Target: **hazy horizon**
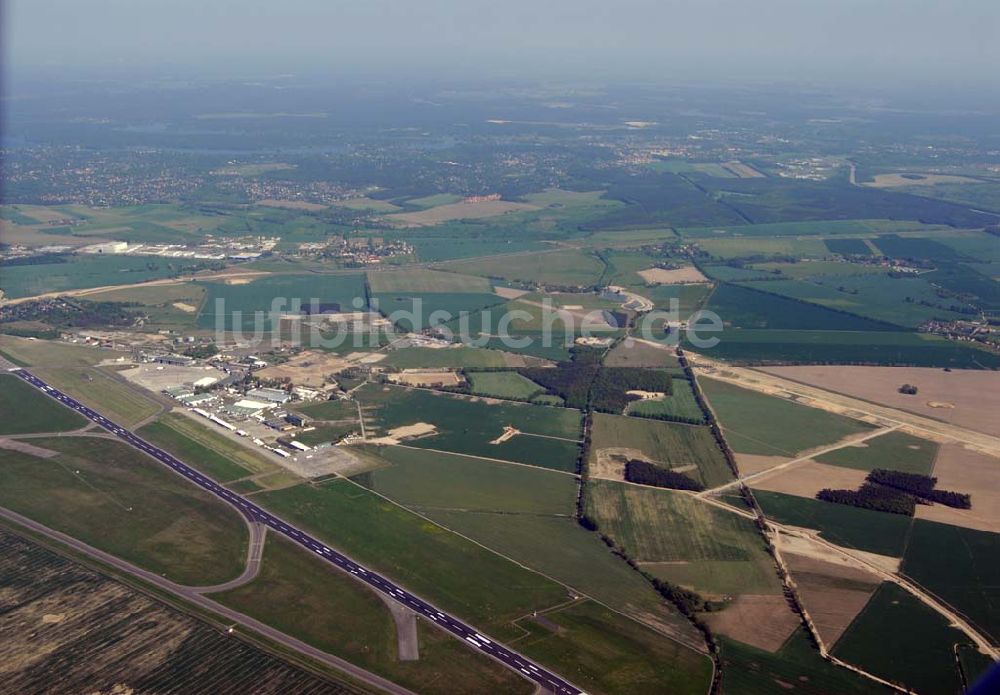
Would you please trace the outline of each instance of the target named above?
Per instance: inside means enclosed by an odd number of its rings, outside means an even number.
[[[721,80],[779,80],[901,88],[931,85],[976,89],[991,84],[1000,58],[1000,3],[978,0],[945,4],[919,0],[797,2],[793,0],[680,2],[633,0],[615,4],[584,0],[531,3],[521,0],[489,3],[435,0],[419,3],[378,0],[363,3],[245,0],[151,2],[147,0],[99,0],[82,4],[72,0],[7,0],[3,16],[6,71],[14,77],[38,71],[137,71],[213,75],[305,74],[470,77],[482,76],[550,79]]]

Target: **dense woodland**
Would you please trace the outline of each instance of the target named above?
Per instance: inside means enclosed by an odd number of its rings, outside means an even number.
[[[704,486],[699,482],[682,473],[660,467],[648,462],[640,460],[629,460],[625,467],[625,479],[630,482],[672,489],[696,491],[704,490]]]

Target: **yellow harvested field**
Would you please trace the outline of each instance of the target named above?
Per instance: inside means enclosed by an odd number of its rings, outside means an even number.
[[[786,457],[765,455],[736,453],[735,458],[740,474],[744,476],[753,474],[773,468],[790,460]]]
[[[783,595],[756,595],[744,594],[739,596],[720,612],[707,614],[704,619],[714,631],[741,642],[773,653],[777,651],[792,634],[800,624],[799,619],[791,610]]]
[[[753,480],[750,484],[752,488],[811,498],[815,497],[816,493],[825,488],[842,489],[856,489],[863,484],[867,475],[866,471],[838,466],[823,464],[812,461],[807,461],[800,465],[794,464],[771,475],[766,474]]]
[[[880,582],[877,576],[857,568],[796,553],[788,553],[783,556],[804,606],[826,646],[831,648],[863,608]]]
[[[515,288],[501,287],[494,287],[494,293],[499,296],[506,299],[516,299],[524,295],[529,293],[529,291]]]
[[[864,185],[879,188],[888,188],[910,186],[928,186],[945,183],[977,183],[977,179],[965,176],[941,174],[913,174],[921,178],[907,178],[901,173],[876,174],[873,181]]]
[[[541,209],[535,205],[499,200],[491,200],[479,202],[461,202],[437,206],[425,210],[389,215],[384,218],[401,226],[427,226],[458,219],[474,219],[498,216],[511,212],[535,210]]]
[[[365,442],[369,444],[386,445],[397,445],[406,440],[418,438],[432,435],[436,433],[436,427],[432,424],[422,422],[418,422],[413,424],[399,427],[389,430],[385,436],[369,439]]]
[[[311,203],[302,201],[275,199],[264,199],[257,202],[258,205],[272,207],[311,211],[326,210],[329,206],[324,204]]]
[[[937,488],[971,494],[972,508],[967,510],[957,509],[938,504],[930,506],[918,504],[915,517],[988,532],[1000,533],[1000,459],[969,450],[956,443],[947,443],[940,447],[932,475],[938,478]]]
[[[722,167],[739,178],[764,178],[766,175],[751,166],[737,161],[722,164]]]
[[[767,368],[760,370],[781,377],[903,410],[995,436],[1000,436],[1000,419],[996,415],[1000,410],[1000,371],[970,370],[955,370],[948,372],[936,368],[836,366],[790,366]],[[901,394],[898,390],[903,383],[918,387],[918,393],[914,395]]]
[[[638,271],[638,275],[646,282],[650,284],[664,284],[668,285],[679,284],[688,284],[707,283],[708,279],[699,270],[693,266],[674,269],[652,268],[644,270]]]
[[[175,308],[187,313],[194,313],[198,308],[190,304],[183,302],[175,302],[171,305]]]

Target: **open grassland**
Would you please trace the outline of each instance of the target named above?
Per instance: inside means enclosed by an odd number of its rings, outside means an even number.
[[[634,401],[627,407],[626,414],[630,415],[650,417],[659,417],[664,416],[682,418],[699,422],[703,420],[703,413],[698,405],[690,382],[685,379],[673,378],[670,394],[660,399],[650,399]]]
[[[595,480],[588,484],[586,496],[588,515],[597,522],[599,528],[653,575],[699,592],[720,596],[736,594],[776,594],[782,591],[773,562],[758,531],[750,521],[698,501],[685,493],[647,488],[611,481]]]
[[[708,378],[700,378],[699,383],[725,432],[729,444],[737,453],[790,456],[814,447],[835,442],[849,436],[873,429],[870,425],[825,411],[797,404],[792,401],[762,394]]]
[[[811,644],[803,630],[798,630],[775,654],[726,638],[721,638],[721,662],[724,675],[724,692],[733,695],[772,695],[778,693],[790,693],[794,695],[829,695],[833,693],[853,693],[877,695],[887,695],[891,690],[866,678],[827,662]]]
[[[43,366],[32,370],[40,378],[118,423],[130,427],[158,413],[160,409],[160,405],[135,387],[117,380],[101,369],[97,368],[90,368]]]
[[[538,209],[537,205],[500,200],[494,200],[474,203],[463,201],[439,205],[415,212],[405,212],[388,215],[385,219],[397,225],[405,227],[417,227],[430,226],[454,220],[469,219],[479,219],[500,216],[509,213],[516,212],[533,211]]]
[[[964,315],[950,309],[952,305],[962,306],[959,300],[939,298],[932,284],[922,277],[893,277],[883,274],[806,280],[778,280],[761,283],[748,283],[747,287],[764,289],[768,292],[817,305],[908,328],[915,328],[928,319],[959,319]]]
[[[2,688],[5,693],[71,692],[80,693],[175,692],[191,695],[236,695],[251,692],[261,695],[284,695],[292,692],[319,695],[360,695],[361,689],[332,681],[287,663],[277,657],[178,610],[31,541],[0,529],[0,592],[5,598],[0,624],[4,637],[4,679]]]
[[[542,469],[500,463],[458,455],[394,446],[380,448],[378,455],[391,465],[357,476],[355,480],[372,490],[418,511],[453,510],[523,514],[572,515],[576,494],[576,481],[573,477]]]
[[[619,453],[629,450],[660,464],[675,469],[695,467],[684,471],[686,475],[698,479],[707,487],[724,484],[732,479],[732,474],[708,427],[677,424],[639,418],[595,413],[593,421],[592,442],[588,463],[592,470],[603,449],[612,449]]]
[[[357,406],[352,402],[338,399],[309,403],[301,402],[290,404],[292,409],[316,420],[327,421],[334,421],[352,418],[357,419]]]
[[[885,513],[765,490],[754,490],[753,494],[766,515],[779,523],[817,530],[825,540],[838,545],[892,557],[901,557],[906,546],[906,538],[913,520],[903,515]]]
[[[0,354],[20,366],[31,367],[44,366],[79,367],[91,366],[106,359],[113,359],[122,355],[114,351],[70,344],[57,341],[34,340],[0,334]]]
[[[251,583],[224,593],[211,595],[212,599],[272,626],[305,642],[419,692],[436,693],[475,693],[489,691],[528,693],[531,686],[507,669],[470,649],[443,632],[418,619],[419,661],[399,661],[395,625],[383,601],[361,582],[318,561],[302,549],[281,537],[269,537],[265,549],[260,573]]]
[[[86,426],[89,422],[77,413],[63,406],[13,375],[0,374],[0,435],[72,431]]]
[[[529,656],[551,666],[574,683],[588,692],[609,695],[620,693],[659,695],[663,693],[690,694],[703,694],[710,683],[712,667],[709,659],[607,609],[592,602],[582,602],[535,619],[527,618],[518,623],[530,632],[513,646]]]
[[[337,207],[341,207],[353,210],[370,211],[381,213],[386,213],[397,212],[401,210],[399,206],[387,201],[374,199],[366,197],[361,197],[337,201],[334,205]]]
[[[377,293],[370,296],[371,306],[391,320],[396,327],[403,331],[417,331],[433,326],[439,326],[459,319],[464,314],[472,315],[482,309],[503,303],[503,298],[491,292],[427,292],[421,293],[404,291],[393,293]],[[477,324],[474,319],[468,321],[469,326],[475,328]]]
[[[356,392],[356,398],[363,405],[366,428],[379,434],[404,426],[422,422],[434,425],[438,433],[409,442],[414,446],[512,461],[568,471],[575,470],[579,449],[581,418],[580,411],[507,402],[491,403],[479,398],[457,397],[440,393],[391,386],[366,385]],[[505,427],[512,427],[522,433],[498,444],[491,443],[502,435]]]
[[[136,432],[142,437],[173,454],[219,482],[226,482],[245,477],[277,470],[277,465],[267,460],[263,455],[229,439],[178,413],[169,413],[155,422],[146,425]]]
[[[940,693],[962,692],[962,682],[954,657],[954,645],[968,640],[963,633],[950,627],[947,620],[897,585],[888,582],[881,585],[863,611],[842,636],[832,651],[835,656],[888,680],[908,686],[917,692]],[[980,674],[970,674],[970,683]]]
[[[510,254],[518,254],[528,251],[541,251],[551,247],[542,241],[480,237],[458,238],[411,237],[406,238],[414,248],[418,260],[425,263]]]
[[[742,329],[737,331],[726,331],[719,335],[720,343],[710,348],[697,348],[684,341],[683,347],[713,358],[747,364],[780,365],[791,363],[894,365],[926,367],[950,367],[956,369],[990,369],[1000,367],[1000,356],[982,349],[927,333],[875,331],[756,330]]]
[[[188,332],[194,328],[196,315],[204,300],[206,292],[203,286],[192,282],[179,282],[175,284],[148,286],[138,286],[111,290],[87,295],[87,300],[96,302],[105,301],[137,303],[141,305],[141,312],[148,317],[143,330],[164,329]]]
[[[203,261],[167,259],[158,257],[81,255],[66,257],[65,262],[4,267],[0,287],[8,298],[28,297],[49,293],[109,286],[131,284],[176,276],[182,272],[207,267]]]
[[[996,415],[1000,410],[1000,371],[944,371],[939,369],[850,366],[791,366],[764,369],[769,373],[800,382],[951,423],[1000,437],[1000,424]],[[900,393],[898,388],[905,383],[918,387],[918,393],[912,395]]]
[[[981,531],[918,519],[913,522],[903,561],[902,572],[955,608],[992,639],[993,644],[1000,644],[1000,565],[996,561],[1000,554],[1000,534]]]
[[[617,344],[606,356],[603,362],[605,366],[612,367],[672,368],[680,368],[675,352],[672,348],[643,341],[626,339]]]
[[[794,279],[801,279],[817,277],[839,277],[859,275],[873,275],[882,274],[886,271],[879,266],[865,265],[843,261],[831,261],[827,260],[811,261],[807,260],[800,262],[771,262],[754,264],[752,268],[763,273],[765,277],[771,278],[778,277]],[[856,241],[864,244],[862,240],[855,239],[839,240],[840,241]],[[827,245],[832,240],[827,240]]]
[[[620,558],[613,554],[595,533],[585,530],[571,517],[530,514],[502,514],[450,511],[429,511],[425,514],[444,526],[477,542],[490,549],[562,583],[667,634],[680,636],[690,642],[699,640],[688,622],[658,595],[651,585]]]
[[[742,285],[722,284],[714,290],[705,308],[718,314],[726,327],[745,329],[841,330],[848,331],[882,331],[895,329],[892,325],[819,305],[793,299],[769,292],[775,282],[761,282]]]
[[[868,471],[879,468],[930,476],[939,447],[937,443],[901,432],[895,431],[866,441],[861,444],[848,446],[819,456],[815,459],[822,463]]]
[[[453,347],[442,348],[407,347],[390,351],[380,365],[402,369],[425,368],[453,368],[458,369],[468,367],[492,368],[508,366],[508,361],[523,362],[521,358],[497,350],[483,349],[457,345]]]
[[[604,264],[592,254],[577,250],[566,250],[519,256],[515,259],[502,258],[455,262],[448,265],[449,270],[470,275],[476,275],[538,285],[567,286],[589,286],[596,283],[604,271]]]
[[[0,505],[8,508],[144,568],[184,584],[211,585],[239,576],[244,564],[248,529],[237,512],[173,474],[160,464],[117,441],[94,437],[56,437],[31,440],[34,445],[61,453],[52,459],[40,459],[16,452],[5,452],[0,463]]]
[[[517,632],[510,623],[526,613],[561,603],[566,595],[561,586],[475,545],[348,481],[336,481],[319,486],[303,485],[258,494],[254,498],[271,510],[367,565],[394,578],[409,589],[484,628],[501,639],[508,639]]]
[[[468,375],[472,392],[479,395],[485,395],[498,398],[529,399],[534,395],[544,391],[543,387],[513,371],[501,371],[497,372],[473,372]]]
[[[408,206],[412,206],[424,209],[432,208],[438,206],[451,204],[463,201],[463,196],[449,193],[439,193],[420,197],[406,199],[404,203]]]
[[[236,328],[254,329],[255,312],[269,313],[274,307],[279,312],[295,312],[296,301],[301,308],[308,308],[313,298],[323,305],[338,304],[344,311],[353,311],[362,308],[353,303],[356,298],[364,299],[364,273],[333,275],[281,275],[258,277],[239,284],[228,284],[224,282],[210,282],[203,285],[208,293],[197,318],[199,328],[214,328],[219,324],[228,329]],[[269,331],[274,329],[269,319],[262,323]],[[241,312],[239,322],[232,312]],[[221,307],[217,306],[218,300],[222,301]],[[275,299],[282,300],[275,306]]]
[[[725,260],[750,256],[792,256],[800,258],[823,258],[829,253],[821,237],[779,237],[754,237],[726,238],[697,238],[696,242],[701,249],[715,257]]]
[[[414,268],[388,271],[368,271],[367,276],[372,293],[390,293],[394,292],[415,293],[492,293],[492,286],[486,278],[434,270]]]
[[[733,236],[740,237],[817,236],[854,235],[904,231],[911,231],[944,228],[940,225],[926,225],[919,222],[882,219],[857,219],[853,220],[837,220],[765,223],[744,225],[681,228],[676,231],[683,236],[695,238],[716,238]]]

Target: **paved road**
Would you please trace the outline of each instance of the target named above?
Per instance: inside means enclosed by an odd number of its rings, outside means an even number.
[[[185,464],[167,452],[153,445],[69,396],[50,386],[23,368],[12,368],[12,373],[68,407],[80,413],[128,444],[142,451],[271,530],[284,536],[340,569],[351,573],[374,589],[408,607],[488,656],[498,661],[556,695],[584,695],[583,691],[555,674],[491,639],[456,618],[441,611],[431,604],[399,587],[390,580],[370,570],[267,511],[240,495],[229,490]]]

